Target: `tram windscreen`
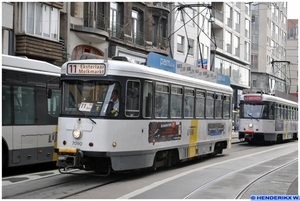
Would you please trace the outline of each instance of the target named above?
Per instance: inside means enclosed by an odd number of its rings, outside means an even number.
[[[269,108],[268,104],[262,103],[258,104],[248,103],[241,103],[240,106],[240,118],[253,118],[257,119],[264,118],[268,118],[269,116]]]
[[[81,81],[71,81],[67,80],[62,82],[63,103],[62,110],[62,114],[73,115],[101,116],[106,116],[106,111],[110,103],[113,90],[118,89],[119,84],[114,82],[92,81],[85,82]]]

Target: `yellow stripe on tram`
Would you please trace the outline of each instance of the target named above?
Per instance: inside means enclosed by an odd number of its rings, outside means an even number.
[[[189,135],[189,137],[190,135],[189,140],[188,157],[194,157],[196,154],[196,145],[198,129],[198,120],[191,120],[191,125],[189,131],[190,131]]]
[[[54,142],[54,148],[53,151],[56,147],[57,149],[57,137],[58,129],[58,125],[56,125],[55,132],[56,134]],[[56,152],[53,152],[53,156],[52,159],[53,161],[57,161],[57,157],[58,157]]]

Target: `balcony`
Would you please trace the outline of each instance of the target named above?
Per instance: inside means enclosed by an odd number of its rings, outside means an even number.
[[[223,22],[223,14],[219,11],[215,9],[213,9],[213,15],[216,17],[214,18],[220,21]]]
[[[167,46],[167,39],[163,37],[161,38],[159,38],[153,41],[153,47],[164,50],[166,50]]]
[[[62,43],[60,42],[53,41],[40,38],[27,35],[17,35],[16,38],[16,54],[31,57],[36,57],[51,61],[58,61],[62,59],[63,57],[63,50]]]
[[[134,44],[143,45],[144,45],[144,33],[139,31],[132,31],[132,41]]]
[[[94,17],[94,13],[92,11],[91,13],[85,14],[84,17],[84,26],[86,27],[90,27],[102,30],[105,30],[106,26],[105,25],[105,19],[103,15],[98,15]]]
[[[114,23],[114,24],[111,28],[110,33],[110,37],[120,39],[124,39],[124,26],[120,24],[116,23]]]

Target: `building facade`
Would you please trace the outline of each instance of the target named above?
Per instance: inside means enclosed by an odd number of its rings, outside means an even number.
[[[287,42],[287,6],[286,2],[251,2],[251,9],[252,13],[251,20],[252,29],[251,42],[251,88],[255,91],[263,91],[266,93],[270,93],[275,94],[275,91],[279,91],[287,94],[290,88],[289,78],[289,62],[287,59],[287,52],[286,48]]]
[[[233,101],[234,119],[238,119],[239,98],[239,94],[241,94],[243,89],[248,89],[251,87],[250,83],[251,75],[250,66],[251,62],[250,57],[251,53],[250,49],[251,43],[251,29],[250,25],[251,19],[251,14],[249,6],[247,3],[235,2],[212,2],[213,10],[213,14],[215,21],[211,27],[211,33],[214,43],[211,44],[210,52],[211,54],[211,60],[214,64],[214,72],[225,75],[230,76],[230,84],[234,91]]]
[[[290,61],[290,83],[291,81],[290,94],[291,94],[298,97],[298,75],[299,71],[298,62],[298,54],[299,56],[298,49],[298,19],[288,19],[287,28],[287,44],[286,48],[287,54],[287,60]]]

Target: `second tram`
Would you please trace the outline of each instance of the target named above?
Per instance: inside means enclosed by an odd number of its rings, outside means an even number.
[[[227,86],[192,78],[145,66],[122,61],[106,60],[97,60],[87,60],[69,61],[62,66],[61,84],[62,88],[62,111],[59,118],[58,143],[58,156],[57,165],[61,172],[70,168],[89,170],[97,172],[103,172],[131,170],[146,168],[154,168],[170,165],[197,157],[219,154],[231,144],[231,109],[232,89]],[[118,100],[119,108],[114,108],[112,98],[114,92],[119,94]]]
[[[242,94],[240,102],[240,112],[239,135],[239,139],[244,140],[249,143],[256,142],[281,142],[285,140],[294,140],[298,139],[298,103],[293,101],[278,97],[266,94],[255,93],[253,94]]]

